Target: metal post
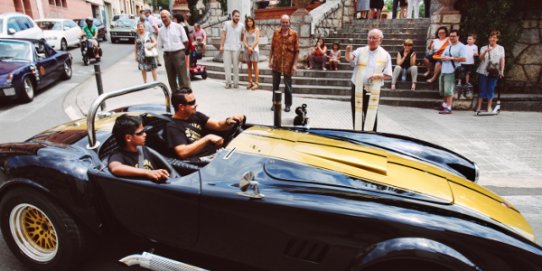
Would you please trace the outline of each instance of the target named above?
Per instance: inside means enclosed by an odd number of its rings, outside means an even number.
[[[273,93],[273,100],[274,120],[274,127],[279,128],[281,127],[281,117],[282,97],[282,91],[278,90],[275,90]]]
[[[98,96],[103,94],[103,87],[101,75],[101,69],[99,64],[95,64],[94,66],[96,82],[97,86],[98,94]],[[103,103],[100,107],[102,111],[105,109],[105,103]]]

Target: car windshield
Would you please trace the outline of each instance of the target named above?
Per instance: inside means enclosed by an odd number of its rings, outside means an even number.
[[[120,19],[114,22],[114,23],[116,27],[131,27],[129,28],[135,27],[136,23],[136,20],[132,19]]]
[[[59,21],[38,21],[37,24],[42,30],[62,30],[62,23]]]
[[[19,41],[12,41],[2,40],[0,43],[0,61],[23,61],[27,62],[32,61],[32,48],[30,43]]]

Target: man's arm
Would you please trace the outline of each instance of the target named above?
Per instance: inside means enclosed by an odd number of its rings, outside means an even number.
[[[153,170],[143,169],[125,165],[118,161],[113,161],[108,164],[110,170],[115,176],[126,177],[140,177],[150,179],[156,181],[166,179],[169,177],[169,173],[163,169]]]
[[[292,75],[294,75],[297,69],[298,58],[299,54],[299,36],[297,32],[295,32],[295,37],[294,52],[294,59],[292,69]]]
[[[182,159],[192,157],[196,155],[202,151],[208,143],[214,144],[216,148],[220,148],[223,144],[223,138],[219,136],[213,134],[209,134],[190,144],[181,144],[174,147],[174,150],[178,157]]]
[[[221,32],[220,49],[219,49],[222,54],[224,51],[224,45],[226,33],[226,25],[227,21],[226,24],[225,22],[223,28]]]
[[[224,120],[219,121],[211,119],[208,120],[205,126],[206,129],[217,131],[222,131],[227,129],[233,125],[234,124],[243,122],[243,121],[245,117],[243,114],[236,114],[229,117]]]
[[[276,32],[274,32],[271,39],[271,45],[269,55],[269,63],[268,67],[272,69],[273,67],[273,60],[274,44],[274,39]]]

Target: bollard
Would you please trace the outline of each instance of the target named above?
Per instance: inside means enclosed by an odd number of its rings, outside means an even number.
[[[102,82],[100,65],[99,64],[95,64],[94,67],[96,82],[97,86],[98,94],[99,95],[103,94],[103,86]],[[105,110],[105,101],[100,107],[102,111]]]
[[[273,93],[273,100],[274,120],[274,127],[276,128],[280,128],[281,126],[281,117],[282,97],[282,91],[278,90],[275,90]]]

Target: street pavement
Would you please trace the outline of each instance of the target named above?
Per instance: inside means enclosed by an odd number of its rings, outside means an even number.
[[[542,238],[542,144],[542,113],[534,112],[502,112],[497,116],[475,117],[472,111],[456,111],[451,115],[439,115],[436,110],[405,107],[383,106],[379,108],[378,122],[378,131],[404,135],[437,144],[457,152],[474,161],[479,165],[481,174],[479,183],[495,191],[520,209],[535,230],[535,235]],[[246,114],[248,123],[269,125],[273,125],[273,113],[270,109],[272,92],[263,90],[249,91],[242,84],[239,89],[225,89],[222,81],[210,79],[194,79],[191,84],[197,98],[198,110],[216,119],[221,119],[235,113]],[[286,126],[293,125],[294,108],[307,103],[309,127],[352,129],[350,103],[328,99],[318,99],[310,95],[294,95],[292,111],[288,113],[282,112],[282,124]],[[121,89],[143,83],[141,76],[133,56],[129,55],[101,72],[105,92]],[[90,78],[67,96],[64,102],[65,112],[73,119],[85,116],[93,100],[97,97],[96,79]],[[125,105],[151,103],[164,103],[163,93],[157,89],[113,99],[107,102],[107,108],[111,109]],[[158,80],[168,85],[164,67],[158,67]],[[247,72],[243,67],[242,72]]]

